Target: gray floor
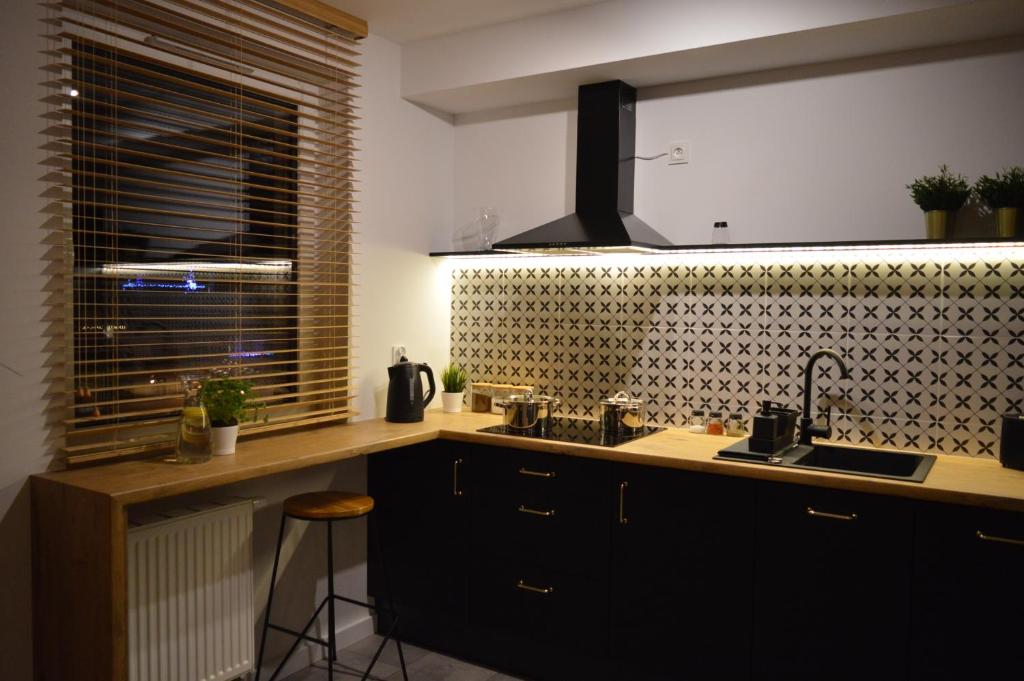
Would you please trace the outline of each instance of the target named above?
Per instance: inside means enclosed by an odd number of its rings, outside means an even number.
[[[519,681],[513,677],[406,644],[402,645],[409,681]],[[361,678],[381,640],[379,636],[373,635],[339,652],[334,675],[335,681],[348,681]],[[394,642],[389,642],[375,666],[370,678],[376,681],[402,681],[403,678]],[[328,678],[326,661],[321,661],[314,666],[289,677],[283,681],[324,681]]]

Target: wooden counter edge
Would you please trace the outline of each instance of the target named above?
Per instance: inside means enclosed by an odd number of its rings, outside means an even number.
[[[107,681],[127,678],[127,590],[125,550],[126,522],[123,506],[109,496],[57,482],[35,475],[30,482],[32,527],[33,613],[33,640],[34,678],[38,681]]]

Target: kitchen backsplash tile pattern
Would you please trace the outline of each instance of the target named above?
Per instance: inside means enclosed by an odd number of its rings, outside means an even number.
[[[771,252],[680,257],[679,263],[629,266],[592,265],[586,260],[550,267],[491,266],[454,269],[452,276],[452,361],[464,365],[473,380],[533,384],[542,392],[563,397],[565,414],[596,418],[598,399],[624,388],[649,400],[649,418],[659,425],[683,425],[694,407],[752,413],[763,398],[799,407],[802,397],[802,369],[810,352],[825,347],[840,351],[852,371],[852,381],[833,381],[838,372],[827,362],[819,363],[815,399],[818,411],[832,405],[834,440],[892,448],[989,456],[996,454],[1001,414],[1024,409],[1024,260],[990,249],[975,253],[956,249],[923,251]]]

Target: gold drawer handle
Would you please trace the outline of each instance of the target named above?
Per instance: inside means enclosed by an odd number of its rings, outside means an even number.
[[[518,512],[545,517],[551,517],[555,515],[555,510],[553,509],[546,511],[539,510],[526,507],[523,505],[519,505]]]
[[[624,481],[619,484],[619,523],[623,525],[628,524],[629,519],[625,514],[625,490],[628,486],[628,482]]]
[[[1019,546],[1024,546],[1024,540],[1002,537],[986,534],[979,530],[975,534],[980,540]]]
[[[553,587],[537,587],[527,584],[523,580],[519,580],[516,585],[517,588],[522,590],[540,594],[550,594],[554,591]]]
[[[463,496],[463,492],[459,483],[459,470],[460,466],[464,461],[462,458],[454,459],[453,466],[453,496]]]
[[[545,478],[556,478],[556,473],[552,471],[536,471],[528,469],[524,467],[520,467],[518,471],[519,474],[529,476]]]
[[[858,515],[856,513],[844,514],[840,514],[818,511],[811,507],[807,507],[806,514],[812,517],[818,517],[846,521],[853,521],[858,519]]]

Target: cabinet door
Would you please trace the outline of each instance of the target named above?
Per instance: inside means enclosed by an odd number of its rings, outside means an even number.
[[[758,486],[753,669],[755,679],[801,679],[860,680],[907,679],[908,660],[913,530],[913,510],[908,502],[893,498],[822,489],[764,483]]]
[[[437,441],[371,456],[369,463],[369,493],[376,500],[371,519],[379,529],[393,598],[402,613],[404,607],[453,624],[465,623],[467,610],[467,588],[468,493],[465,486],[470,466],[469,452],[462,444]],[[383,596],[384,577],[375,543],[377,537],[371,526],[369,561],[369,591],[376,596]]]
[[[993,679],[1019,678],[1024,672],[1024,521],[1024,515],[945,505],[921,505],[918,515],[914,579],[914,629],[912,676],[914,680]]]
[[[610,493],[615,497],[612,524],[611,636],[618,678],[654,680],[749,678],[753,543],[753,484],[746,480],[633,465],[616,464]]]

